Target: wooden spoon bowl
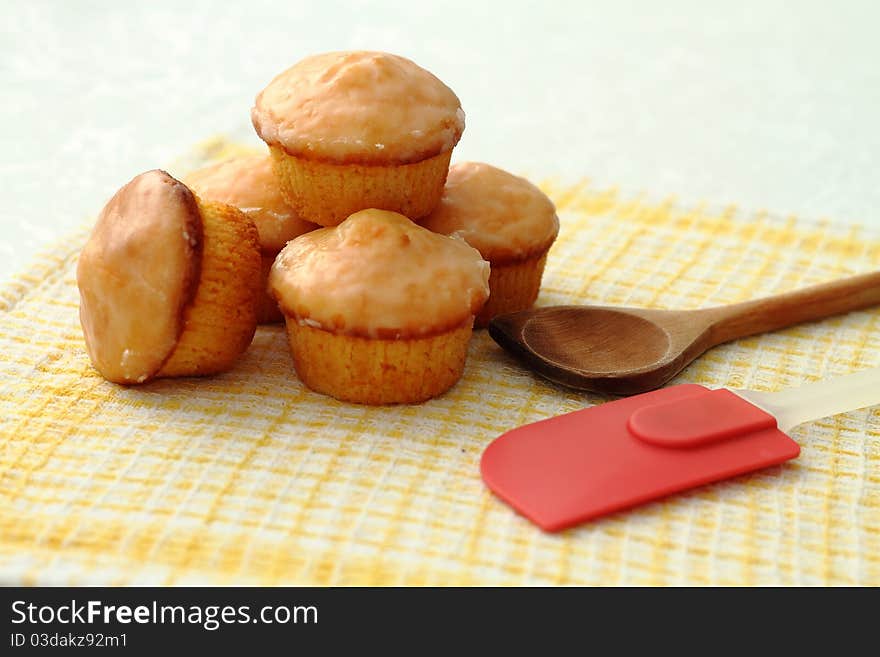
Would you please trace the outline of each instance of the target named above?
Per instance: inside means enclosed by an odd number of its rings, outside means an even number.
[[[554,382],[578,389],[622,395],[641,393],[662,386],[709,348],[727,341],[880,304],[880,271],[745,303],[705,309],[684,311],[593,306],[561,306],[537,308],[495,317],[489,324],[489,335],[501,346],[516,356],[537,373]]]

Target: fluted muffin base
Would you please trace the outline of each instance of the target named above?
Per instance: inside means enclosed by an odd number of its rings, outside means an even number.
[[[423,402],[448,390],[459,380],[464,369],[468,345],[472,330],[472,318],[457,328],[430,337],[406,339],[374,339],[338,334],[304,325],[294,318],[286,317],[286,325],[295,368],[300,379],[311,389],[343,401],[374,405]]]
[[[475,327],[484,328],[494,316],[524,310],[532,307],[539,293],[547,254],[546,250],[535,257],[505,265],[492,264],[489,278],[490,296],[475,320]]]
[[[305,220],[325,226],[335,226],[357,211],[372,208],[397,212],[413,220],[426,216],[434,209],[442,195],[451,156],[451,150],[412,164],[387,165],[336,164],[293,156],[278,146],[270,146],[273,167],[282,192],[288,204]]]
[[[257,321],[257,303],[261,293],[260,255],[257,231],[252,221],[235,208],[221,203],[198,201],[203,227],[203,247],[198,287],[194,299],[185,311],[184,328],[174,349],[156,376],[163,377],[206,375],[227,371],[249,345],[255,332]]]

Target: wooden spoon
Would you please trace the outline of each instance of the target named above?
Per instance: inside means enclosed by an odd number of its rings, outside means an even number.
[[[880,272],[874,272],[771,297],[732,305],[687,311],[593,306],[562,306],[535,308],[493,318],[488,329],[492,338],[536,372],[554,382],[577,389],[624,395],[639,393],[661,387],[706,350],[724,342],[880,304]]]

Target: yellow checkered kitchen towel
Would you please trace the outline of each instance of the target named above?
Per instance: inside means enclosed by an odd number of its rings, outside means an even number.
[[[214,378],[165,380],[129,389],[105,382],[89,365],[78,324],[75,264],[86,230],[63,240],[0,294],[0,583],[421,585],[488,584],[880,584],[880,409],[865,410],[805,425],[792,432],[803,452],[796,461],[595,521],[556,535],[544,534],[497,499],[481,483],[478,466],[482,449],[497,435],[516,426],[604,401],[601,397],[563,389],[533,376],[493,343],[484,331],[474,334],[464,378],[447,394],[421,405],[377,408],[346,404],[308,391],[295,377],[282,328],[260,328],[250,349],[232,372]],[[592,303],[687,308],[734,302],[880,267],[880,233],[706,206],[684,208],[583,185],[546,187],[559,208],[562,230],[548,260],[540,304]],[[880,365],[880,311],[874,309],[715,348],[688,369],[675,381],[771,390]],[[202,151],[199,159],[225,155],[230,149],[221,142]]]

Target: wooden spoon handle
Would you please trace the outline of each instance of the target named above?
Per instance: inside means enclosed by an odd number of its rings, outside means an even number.
[[[702,311],[709,317],[711,324],[709,337],[714,345],[760,333],[778,330],[798,323],[815,320],[880,304],[880,272],[873,272],[806,288],[800,290],[752,301]]]

